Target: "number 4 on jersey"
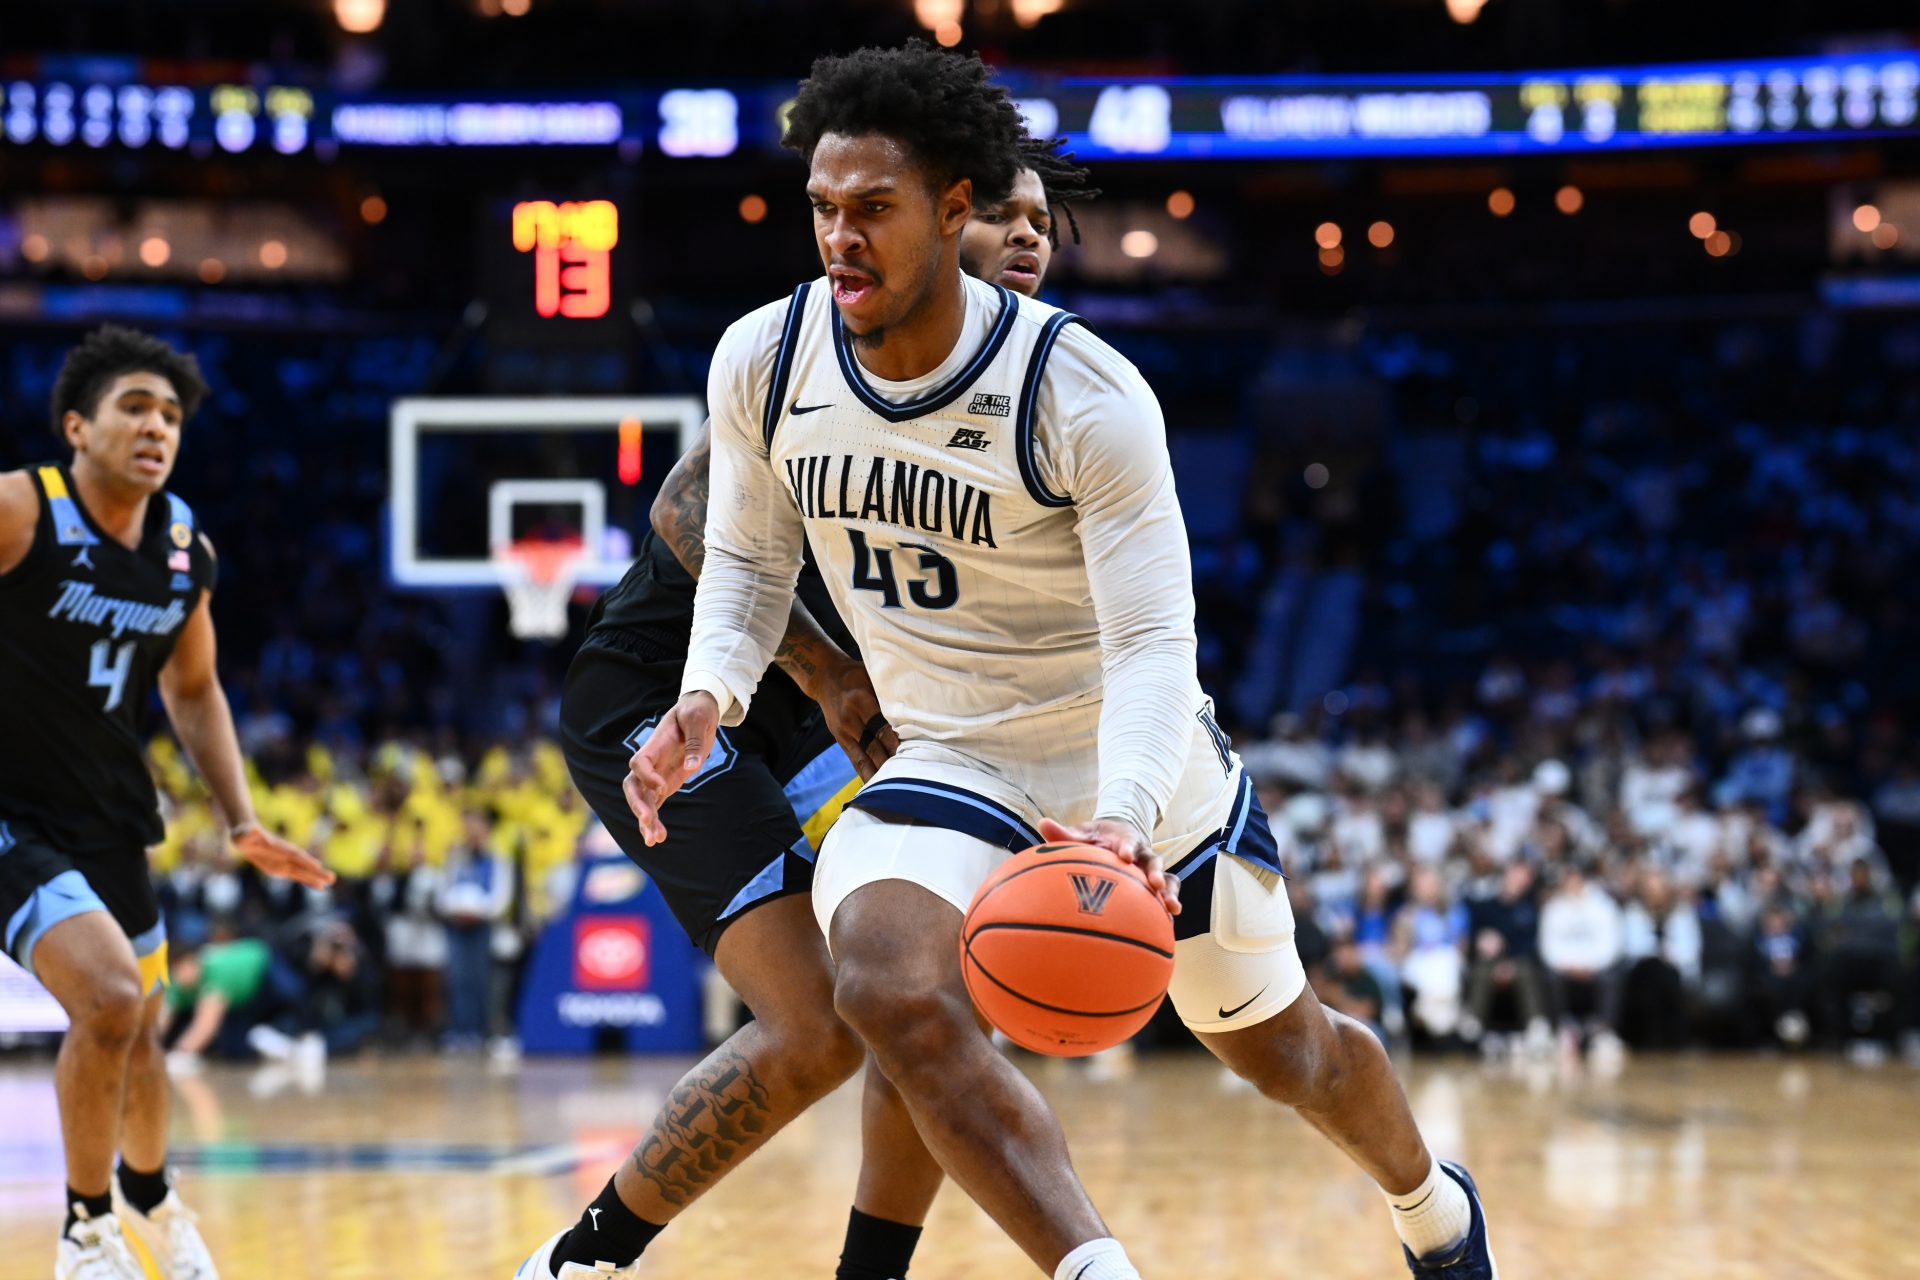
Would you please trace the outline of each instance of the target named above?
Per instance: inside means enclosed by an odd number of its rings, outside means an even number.
[[[853,556],[851,584],[854,589],[879,591],[884,608],[901,607],[901,596],[893,565],[895,549],[918,552],[918,566],[927,576],[906,580],[907,597],[917,606],[934,611],[949,608],[957,601],[958,587],[954,564],[932,548],[919,544],[902,544],[896,548],[880,547],[870,548],[864,531],[848,529]]]
[[[135,648],[135,641],[127,641],[115,648],[110,640],[103,639],[92,644],[90,658],[89,686],[107,689],[108,693],[104,711],[114,712],[122,702]]]

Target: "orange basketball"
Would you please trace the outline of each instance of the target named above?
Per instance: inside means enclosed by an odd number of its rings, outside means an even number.
[[[1083,1056],[1118,1044],[1144,1026],[1163,999],[1172,975],[1174,946],[1172,919],[1139,870],[1105,849],[1082,844],[1047,844],[1010,858],[981,885],[968,910],[961,933],[961,961],[967,989],[979,1010],[1015,1043],[1033,1051],[1058,1056]]]

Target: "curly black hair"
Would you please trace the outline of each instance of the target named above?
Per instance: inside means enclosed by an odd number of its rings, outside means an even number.
[[[992,82],[990,71],[977,55],[961,56],[914,38],[898,48],[867,47],[850,54],[816,59],[791,108],[783,143],[810,162],[823,134],[879,135],[898,139],[912,152],[938,186],[970,178],[976,205],[1004,203],[1023,164],[1020,152],[1026,133],[1021,116],[1003,85]]]
[[[167,378],[179,398],[184,414],[190,417],[209,392],[196,358],[146,333],[117,325],[104,325],[86,336],[67,356],[55,380],[51,401],[52,427],[55,435],[65,439],[63,424],[66,413],[73,410],[90,419],[96,414],[101,400],[119,377],[131,373],[153,373]]]
[[[1080,232],[1072,207],[1074,203],[1090,201],[1101,194],[1101,189],[1089,186],[1090,172],[1076,163],[1074,153],[1064,150],[1066,137],[1044,139],[1029,136],[1023,140],[1020,151],[1021,167],[1032,171],[1040,178],[1049,207],[1058,207],[1065,214],[1075,245],[1081,242]],[[1054,241],[1059,243],[1056,231]]]

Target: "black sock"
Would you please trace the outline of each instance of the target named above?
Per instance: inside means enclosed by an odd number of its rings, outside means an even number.
[[[78,1209],[83,1207],[91,1220],[100,1220],[112,1214],[111,1191],[97,1196],[82,1195],[70,1186],[67,1189],[68,1211],[62,1234],[70,1230],[79,1219]]]
[[[835,1280],[904,1280],[923,1228],[871,1216],[855,1208],[851,1211],[843,1251]]]
[[[143,1214],[150,1213],[164,1201],[168,1193],[164,1164],[161,1168],[151,1173],[139,1173],[123,1160],[118,1166],[118,1180],[123,1196],[132,1206]]]
[[[610,1179],[598,1198],[583,1214],[579,1222],[556,1246],[550,1260],[550,1267],[555,1274],[563,1264],[570,1262],[589,1268],[602,1261],[622,1267],[632,1264],[664,1228],[664,1224],[650,1223],[633,1214],[618,1197],[614,1180]]]

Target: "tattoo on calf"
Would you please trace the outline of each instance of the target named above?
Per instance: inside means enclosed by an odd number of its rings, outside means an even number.
[[[667,1203],[682,1208],[745,1156],[773,1128],[769,1093],[744,1056],[723,1047],[703,1061],[670,1095],[649,1133],[630,1159],[637,1173],[652,1183]]]

